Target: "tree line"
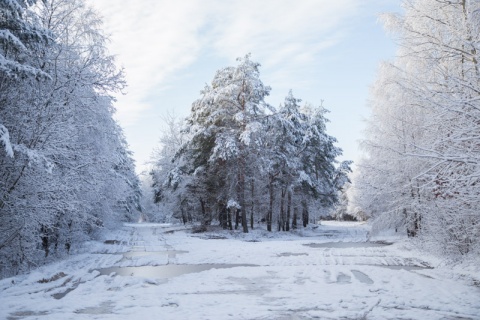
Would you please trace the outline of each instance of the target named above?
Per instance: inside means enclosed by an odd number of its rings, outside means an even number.
[[[134,172],[134,164],[121,128],[112,118],[114,111],[112,93],[121,91],[125,86],[123,71],[117,68],[113,57],[108,54],[106,47],[107,38],[102,30],[102,22],[98,15],[81,0],[0,0],[0,145],[3,149],[0,156],[0,276],[6,276],[20,272],[68,252],[80,241],[90,239],[101,228],[114,226],[119,221],[132,220],[137,214],[139,199],[139,182]]]
[[[480,72],[479,68],[480,18],[480,2],[467,0],[412,0],[403,2],[404,15],[389,14],[382,16],[386,26],[397,38],[399,49],[396,59],[381,66],[377,79],[372,88],[371,101],[372,116],[368,123],[367,138],[362,144],[369,155],[359,163],[351,198],[352,206],[374,218],[374,230],[394,229],[420,241],[423,247],[445,255],[457,255],[478,254],[480,250],[480,135]]]
[[[342,154],[342,150],[335,146],[336,139],[326,133],[326,108],[300,104],[301,100],[289,93],[278,109],[264,101],[272,89],[261,82],[259,69],[260,64],[251,60],[248,55],[238,59],[238,65],[218,70],[210,84],[201,91],[201,97],[192,104],[190,115],[182,122],[171,119],[168,123],[169,128],[161,139],[161,146],[154,158],[154,166],[150,173],[154,190],[154,201],[173,216],[185,222],[195,220],[206,226],[217,220],[226,230],[241,227],[244,233],[259,223],[265,223],[268,231],[296,229],[300,223],[305,227],[312,219],[310,212],[328,211],[337,201],[338,190],[348,179],[350,161],[340,163],[335,159]]]

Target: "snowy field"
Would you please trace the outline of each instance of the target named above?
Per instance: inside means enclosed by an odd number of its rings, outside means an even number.
[[[246,235],[235,232],[214,232],[195,234],[181,226],[152,224],[126,225],[121,232],[110,235],[105,243],[89,242],[83,252],[55,264],[42,267],[26,275],[0,280],[0,319],[258,319],[480,319],[480,288],[474,279],[477,268],[463,271],[445,267],[433,258],[419,254],[405,240],[394,243],[368,242],[368,226],[356,223],[332,223],[296,233],[269,233],[257,229]]]

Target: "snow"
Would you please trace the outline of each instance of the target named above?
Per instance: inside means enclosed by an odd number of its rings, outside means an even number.
[[[14,157],[13,149],[11,144],[8,130],[4,125],[0,124],[0,142],[2,142],[5,148],[6,155],[12,158]]]
[[[360,244],[368,238],[369,227],[364,224],[353,223],[324,222],[292,233],[269,233],[258,228],[247,234],[217,230],[195,235],[183,226],[164,224],[128,224],[119,232],[110,235],[105,239],[116,240],[114,245],[91,241],[78,253],[61,262],[42,267],[28,274],[0,280],[0,319],[130,319],[134,317],[140,319],[366,319],[480,319],[480,288],[472,283],[471,278],[460,276],[462,269],[443,266],[438,260],[418,252],[405,240],[371,246]],[[101,272],[117,266],[149,266],[148,274],[142,274],[141,269],[123,269],[137,271],[120,276],[113,273]],[[176,269],[174,265],[181,265],[176,276],[161,276],[161,269]],[[310,245],[337,242],[337,246],[315,247]],[[472,264],[468,272],[472,275],[479,270]],[[200,265],[196,273],[195,265]]]
[[[54,170],[54,164],[49,159],[42,155],[39,151],[31,149],[22,144],[15,144],[17,145],[13,145],[13,149],[18,152],[25,154],[28,157],[29,161],[29,165],[39,165],[43,167],[47,173],[52,174],[53,168]]]
[[[0,39],[2,39],[2,41],[8,43],[12,45],[21,51],[28,51],[28,50],[25,46],[21,41],[21,40],[17,38],[14,34],[12,34],[9,30],[3,29],[4,30],[0,30]]]
[[[241,209],[240,203],[239,205],[235,200],[231,199],[230,199],[227,204],[227,208],[230,208]]]
[[[32,150],[21,144],[19,145],[12,145],[10,138],[9,131],[4,125],[0,124],[0,142],[4,145],[5,151],[8,157],[14,158],[14,150],[22,153],[28,156],[30,161],[36,164],[43,164],[43,165],[48,173],[52,173],[53,168],[54,164],[45,157],[41,155],[36,151]]]

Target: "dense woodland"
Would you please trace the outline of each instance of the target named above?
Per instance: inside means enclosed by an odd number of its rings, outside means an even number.
[[[115,227],[119,222],[137,219],[139,181],[134,172],[134,165],[121,129],[112,118],[114,111],[112,94],[125,86],[123,72],[116,67],[113,59],[106,50],[106,38],[101,29],[101,22],[96,13],[86,7],[83,0],[0,0],[0,142],[0,255],[0,277],[20,272],[65,254],[82,241],[90,239],[102,227]]]
[[[327,213],[337,201],[338,192],[348,179],[350,161],[338,163],[336,158],[342,154],[341,149],[335,146],[336,139],[326,133],[326,109],[304,104],[290,92],[278,109],[270,105],[265,100],[271,89],[260,80],[259,64],[247,57],[239,59],[236,67],[227,67],[217,71],[211,83],[201,91],[201,97],[192,104],[191,112],[183,124],[171,119],[169,129],[162,139],[162,147],[156,156],[154,168],[151,173],[155,195],[155,201],[162,204],[165,211],[184,221],[198,221],[207,226],[215,219],[226,229],[241,227],[246,232],[260,222],[265,224],[268,231],[275,229],[285,231],[296,228],[300,223],[305,227],[311,220],[311,213],[315,212],[316,216]]]
[[[444,255],[480,254],[480,72],[479,68],[480,54],[480,2],[468,0],[417,0],[403,2],[405,10],[404,16],[384,15],[382,20],[397,39],[399,46],[397,57],[393,62],[383,64],[373,86],[370,105],[372,112],[363,146],[368,156],[359,163],[351,192],[351,206],[353,211],[362,212],[374,220],[374,230],[396,229],[416,238],[423,247]]]

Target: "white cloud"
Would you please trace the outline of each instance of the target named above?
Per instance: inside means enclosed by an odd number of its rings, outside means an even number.
[[[122,1],[114,0],[90,0],[89,3],[95,7],[104,18],[106,31],[111,35],[111,52],[118,56],[118,61],[126,70],[128,87],[126,96],[118,97],[117,116],[125,126],[134,123],[137,115],[150,106],[145,103],[145,98],[152,90],[156,90],[167,81],[168,76],[177,70],[183,68],[193,62],[198,51],[202,46],[197,34],[204,21],[199,1],[168,1],[148,0],[138,1],[126,0]]]
[[[269,102],[276,104],[282,101],[288,89],[302,90],[302,94],[319,91],[317,78],[329,76],[321,73],[323,63],[332,61],[332,51],[326,52],[347,38],[356,19],[385,1],[397,0],[299,0],[90,0],[85,0],[104,17],[105,31],[111,35],[110,53],[117,55],[118,64],[125,67],[128,85],[127,95],[118,97],[117,108],[117,118],[121,123],[141,171],[158,139],[161,113],[177,108],[180,114],[187,112],[188,104],[194,101],[203,85],[202,81],[209,81],[217,68],[234,63],[236,58],[250,52],[254,60],[262,64],[262,80],[273,88]],[[193,84],[191,79],[201,82]],[[201,72],[209,72],[205,77]]]
[[[315,47],[333,33],[337,33],[336,27],[347,17],[353,14],[358,6],[358,1],[348,0],[322,1],[268,0],[262,1],[248,1],[220,2],[217,13],[219,17],[215,27],[214,46],[220,53],[231,56],[246,50],[253,51],[270,61],[266,63],[273,65],[295,57],[296,54],[308,52],[313,55],[318,52]]]
[[[314,61],[319,52],[336,43],[341,36],[339,25],[354,14],[359,7],[358,0],[341,0],[329,1],[307,0],[298,1],[294,0],[229,0],[184,0],[180,1],[164,0],[88,0],[104,18],[106,31],[112,34],[111,52],[117,54],[119,62],[125,67],[129,86],[127,96],[120,97],[117,105],[119,118],[123,125],[134,124],[139,113],[151,107],[144,100],[151,92],[167,85],[170,76],[195,62],[202,50],[208,52],[212,55],[232,60],[249,52],[253,54],[254,59],[261,62],[266,71],[270,71],[273,82],[267,82],[274,86],[293,70],[306,67]]]

